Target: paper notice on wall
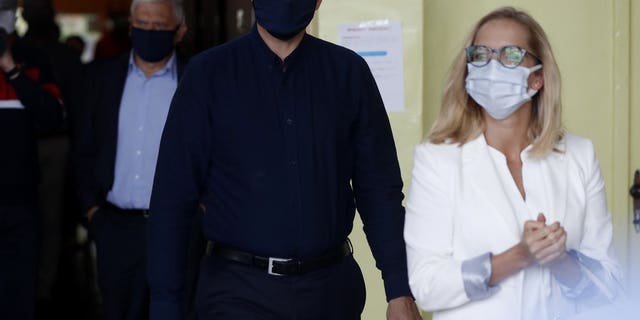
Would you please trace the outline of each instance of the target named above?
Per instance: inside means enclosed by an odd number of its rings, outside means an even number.
[[[387,111],[403,111],[405,108],[402,33],[401,22],[391,22],[386,20],[339,24],[339,44],[352,50],[364,58],[372,72],[383,99]]]

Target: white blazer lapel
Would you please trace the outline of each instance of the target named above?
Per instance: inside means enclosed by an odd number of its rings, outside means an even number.
[[[563,225],[566,214],[567,204],[568,171],[569,171],[568,163],[565,152],[566,147],[563,141],[557,148],[560,152],[551,151],[541,162],[543,173],[544,185],[538,187],[545,190],[546,198],[551,202],[547,205],[551,211],[545,213],[547,216],[547,223],[552,223],[559,220]]]
[[[490,203],[495,215],[500,217],[510,231],[519,239],[522,227],[515,215],[516,211],[507,197],[504,187],[499,177],[494,163],[485,140],[484,135],[481,135],[474,140],[467,143],[462,146],[462,183],[461,187],[465,194],[473,194],[476,201],[486,201]],[[479,214],[485,214],[483,211]]]

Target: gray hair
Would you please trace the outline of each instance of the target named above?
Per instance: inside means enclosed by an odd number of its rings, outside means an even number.
[[[183,0],[132,0],[130,10],[130,14],[133,16],[135,9],[139,4],[144,3],[170,3],[173,8],[179,25],[184,22],[184,17]]]

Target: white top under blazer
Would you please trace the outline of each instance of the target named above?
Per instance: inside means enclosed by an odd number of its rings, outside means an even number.
[[[487,145],[484,134],[464,145],[423,143],[416,147],[412,180],[408,196],[404,234],[407,247],[409,282],[416,301],[422,309],[434,312],[433,320],[470,319],[512,320],[517,319],[564,319],[581,310],[586,303],[578,297],[571,295],[571,290],[559,284],[547,268],[533,266],[503,280],[483,297],[472,296],[464,289],[470,276],[463,272],[463,263],[484,258],[486,265],[490,254],[499,254],[520,242],[525,220],[536,220],[538,213],[544,213],[548,225],[558,220],[567,232],[567,250],[578,252],[580,256],[595,263],[601,272],[594,271],[600,278],[596,287],[609,292],[618,292],[621,275],[620,267],[614,254],[611,216],[607,210],[604,182],[591,141],[574,135],[566,134],[554,151],[541,158],[528,157],[530,146],[521,153],[523,182],[526,200],[521,196],[508,168],[503,154]],[[586,276],[588,267],[581,263],[584,284],[595,286]]]

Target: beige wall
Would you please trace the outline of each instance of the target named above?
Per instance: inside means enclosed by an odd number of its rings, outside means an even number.
[[[412,161],[412,148],[429,129],[437,114],[443,85],[454,55],[462,50],[463,40],[470,28],[481,16],[502,5],[511,5],[524,9],[533,15],[547,32],[561,70],[563,84],[564,122],[568,131],[591,138],[594,142],[606,182],[609,207],[614,217],[614,228],[618,253],[625,267],[628,268],[629,252],[640,252],[640,239],[629,231],[629,198],[627,193],[633,168],[640,167],[640,125],[632,126],[630,122],[640,122],[640,90],[631,90],[639,85],[640,71],[640,0],[441,0],[324,0],[316,21],[315,30],[322,39],[337,42],[337,27],[339,23],[384,19],[402,21],[403,29],[405,75],[407,111],[390,114],[406,188],[409,184]],[[365,273],[368,290],[367,303],[363,319],[383,319],[386,305],[380,281],[358,221],[352,236],[356,241],[357,258]]]

